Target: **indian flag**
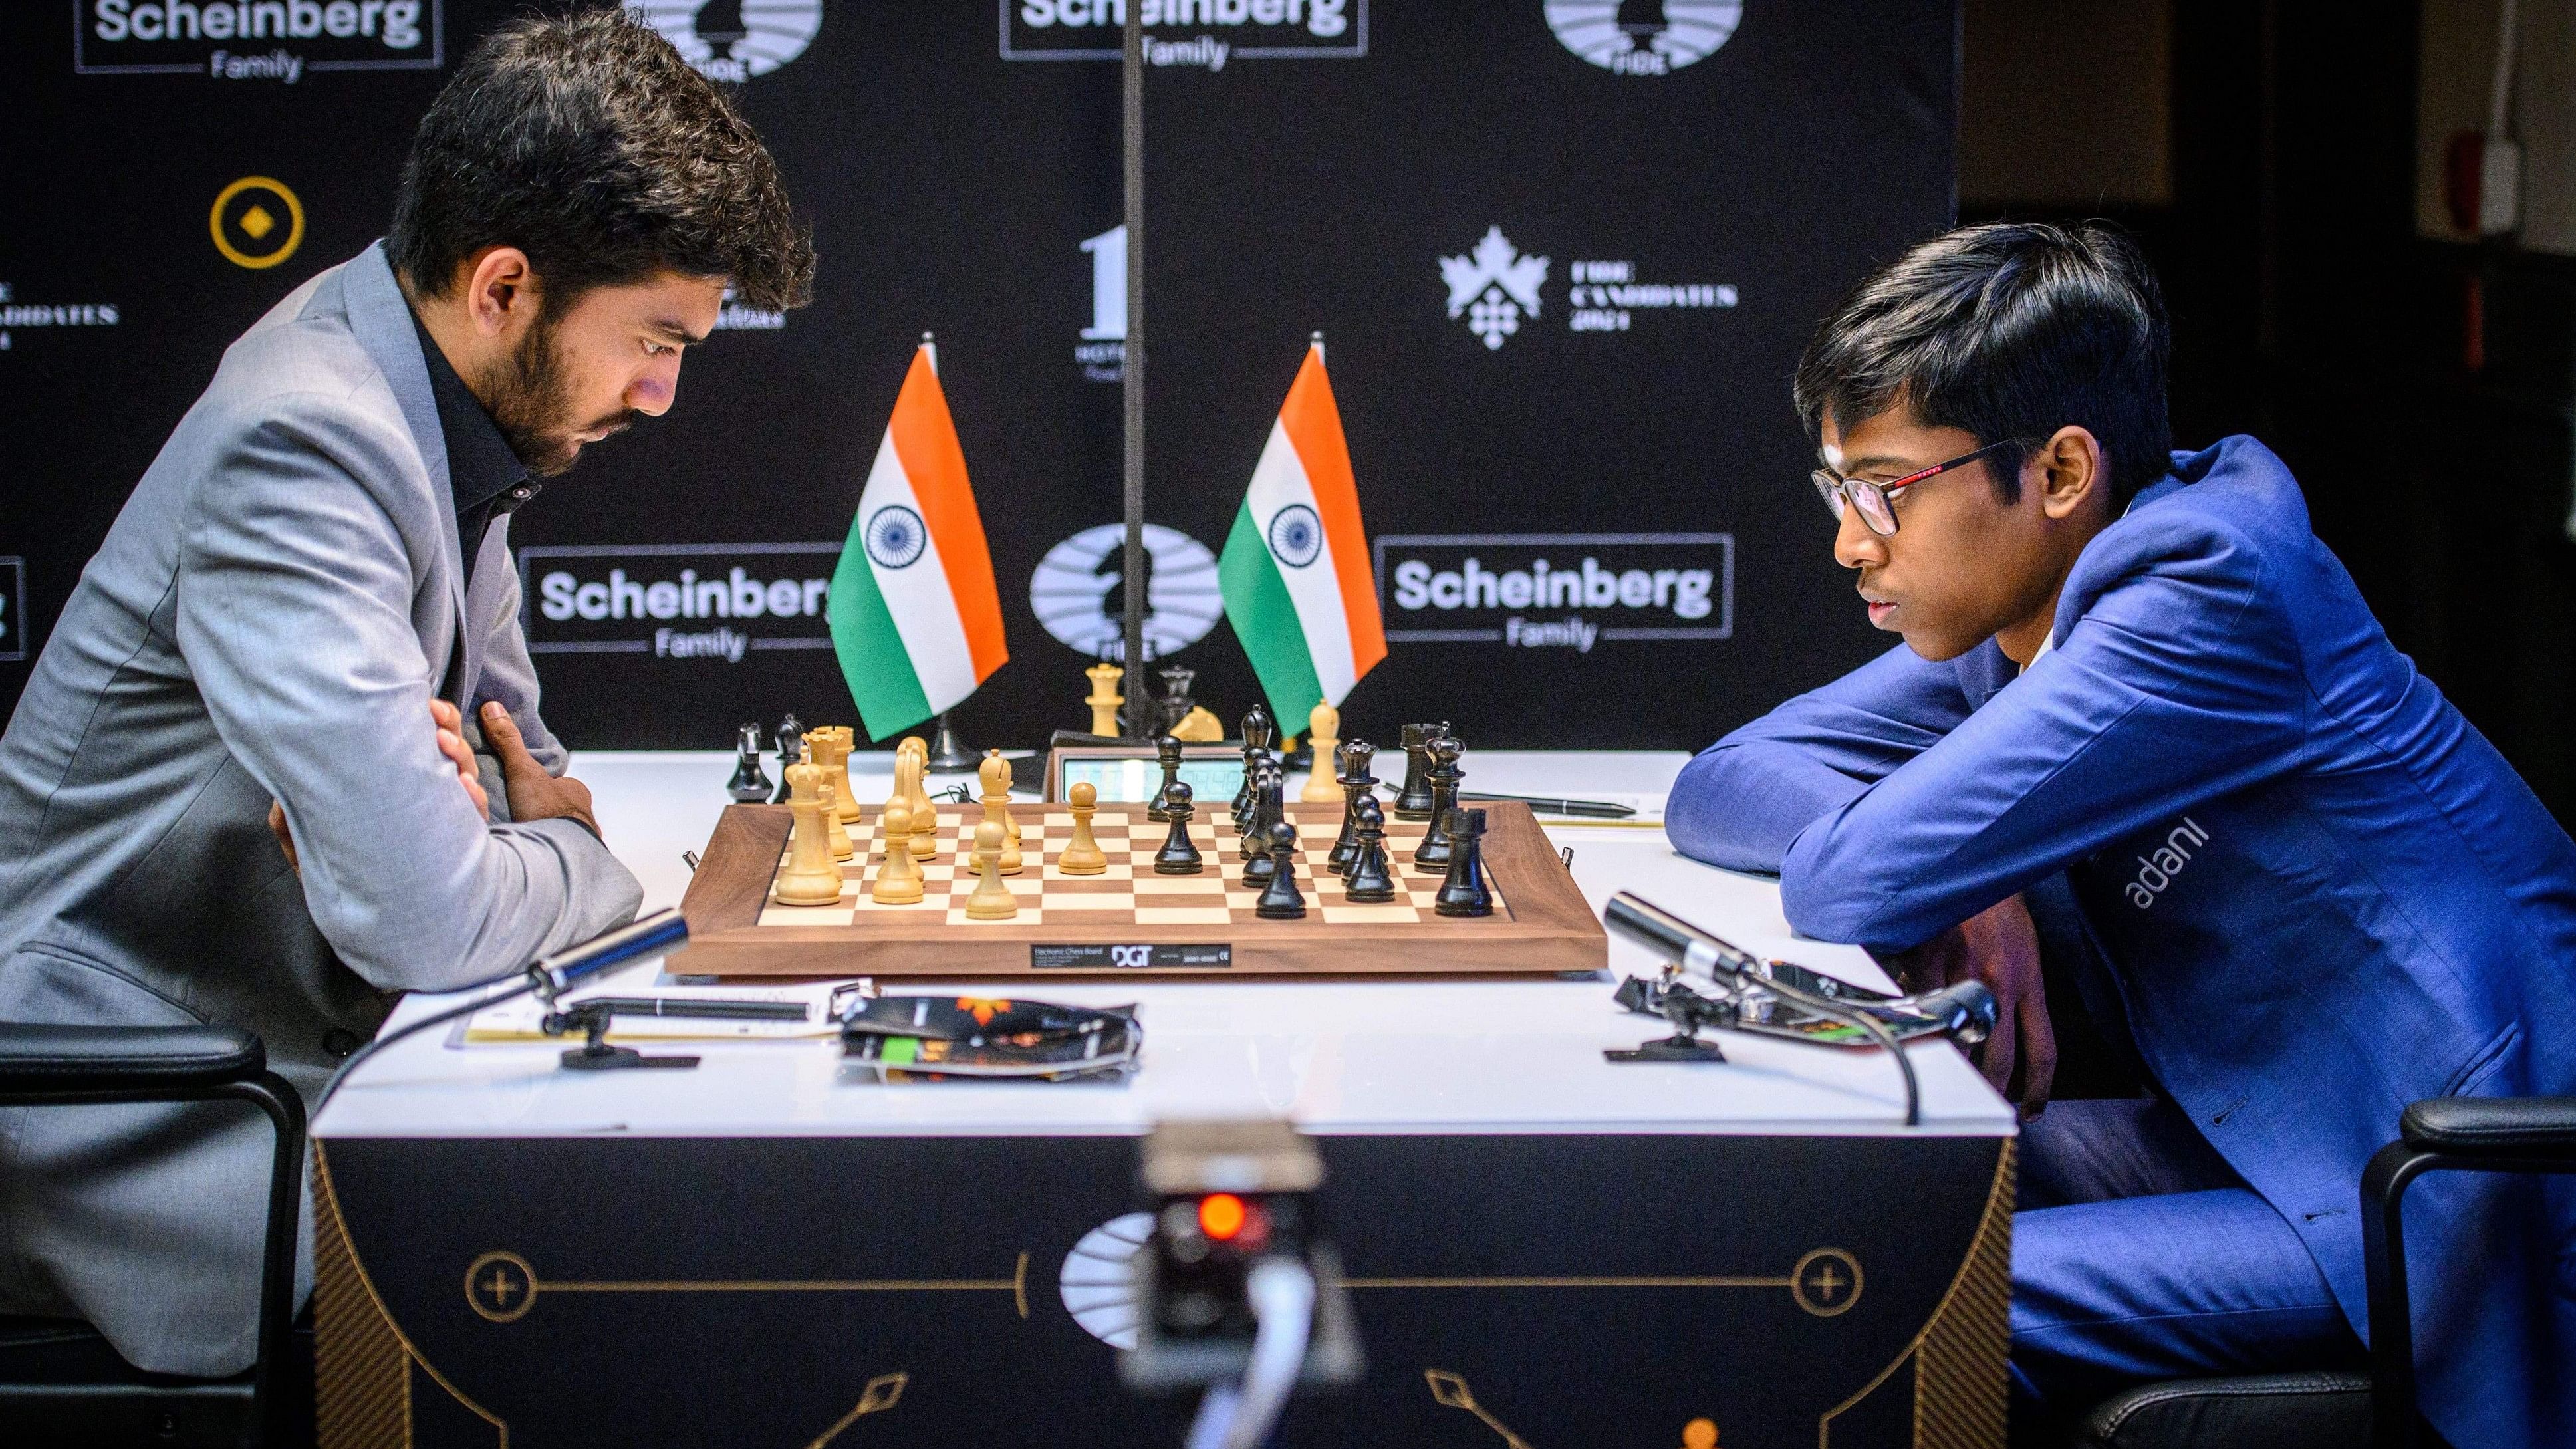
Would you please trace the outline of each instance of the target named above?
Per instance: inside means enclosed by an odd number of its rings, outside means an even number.
[[[960,447],[937,374],[934,349],[926,336],[905,378],[862,494],[828,594],[827,622],[839,664],[871,738],[882,739],[949,709],[970,694],[1008,659],[993,565]]]
[[[1316,703],[1340,704],[1357,680],[1385,656],[1386,646],[1353,474],[1319,339],[1303,362],[1264,448],[1220,559],[1220,586],[1227,616],[1245,648],[1282,731],[1298,732]]]

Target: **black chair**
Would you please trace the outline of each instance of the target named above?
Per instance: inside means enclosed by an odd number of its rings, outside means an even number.
[[[2369,1372],[2321,1372],[2173,1381],[2134,1388],[2103,1402],[2085,1418],[2073,1442],[2081,1449],[2333,1449],[2369,1443],[2376,1449],[2403,1449],[2441,1441],[2419,1422],[2403,1246],[2402,1200],[2410,1183],[2436,1170],[2576,1174],[2576,1097],[2495,1098],[2447,1097],[2417,1101],[2401,1114],[2401,1137],[2375,1153],[2360,1186],[2371,1344]]]
[[[248,1449],[297,1437],[293,1421],[309,1415],[309,1366],[300,1374],[290,1367],[295,1255],[306,1126],[303,1103],[289,1084],[267,1068],[263,1044],[250,1032],[208,1027],[98,1027],[0,1023],[0,1107],[227,1100],[250,1103],[268,1116],[275,1134],[260,1294],[257,1363],[245,1373],[215,1381],[143,1372],[126,1363],[94,1329],[73,1319],[0,1318],[0,1418],[13,1442],[40,1444],[196,1446]]]

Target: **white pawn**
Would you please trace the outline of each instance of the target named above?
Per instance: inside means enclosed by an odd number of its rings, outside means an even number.
[[[1069,843],[1057,856],[1057,869],[1060,874],[1070,876],[1102,875],[1107,872],[1107,860],[1093,833],[1093,818],[1096,811],[1097,789],[1091,782],[1074,783],[1069,793],[1069,808],[1073,821],[1073,830]]]
[[[924,898],[923,874],[912,858],[908,807],[898,798],[889,801],[881,815],[887,833],[887,848],[884,862],[878,871],[871,892],[871,900],[880,905],[904,905],[921,903]]]
[[[1298,797],[1302,803],[1345,804],[1345,791],[1338,782],[1338,731],[1340,720],[1338,710],[1326,703],[1319,703],[1309,714],[1309,739],[1313,760],[1308,777]]]
[[[1018,906],[1016,898],[1002,880],[999,862],[1005,842],[1005,829],[998,820],[986,819],[977,826],[974,838],[973,862],[979,882],[965,904],[965,914],[971,920],[1003,920],[1017,916]]]

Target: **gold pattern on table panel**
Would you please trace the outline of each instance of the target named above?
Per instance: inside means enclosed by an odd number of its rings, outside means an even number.
[[[908,1383],[908,1372],[894,1372],[879,1375],[869,1380],[857,1405],[810,1443],[805,1449],[821,1449],[858,1419],[864,1416],[889,1410],[895,1407]]]
[[[375,1288],[348,1235],[330,1179],[328,1142],[312,1141],[316,1226],[317,1408],[322,1442],[334,1449],[353,1444],[370,1449],[389,1444],[408,1445],[411,1437],[410,1365],[415,1365],[455,1401],[496,1431],[496,1449],[510,1449],[509,1425],[463,1392],[431,1363],[401,1330]],[[381,1419],[387,1393],[397,1395],[399,1420],[389,1436]],[[378,1327],[398,1346],[399,1358],[389,1365],[376,1340]],[[359,1381],[390,1374],[391,1383]],[[364,1361],[363,1366],[342,1362],[353,1357]]]
[[[1456,1373],[1435,1369],[1425,1369],[1425,1377],[1434,1400],[1441,1405],[1470,1413],[1503,1439],[1509,1449],[1533,1449],[1533,1447],[1478,1403],[1465,1379]]]
[[[1913,1443],[1921,1449],[2002,1444],[2005,1409],[2005,1322],[2009,1292],[2010,1236],[2016,1177],[2016,1142],[2003,1138],[1980,1223],[1952,1282],[1916,1334],[1878,1374],[1818,1419],[1818,1449],[1830,1449],[1832,1421],[1865,1400],[1910,1359],[1917,1364]]]
[[[542,1279],[527,1259],[504,1249],[478,1255],[469,1267],[464,1281],[467,1300],[477,1315],[493,1323],[512,1323],[529,1312],[539,1294],[711,1293],[813,1293],[868,1292],[920,1293],[985,1292],[1011,1294],[1017,1316],[1025,1322],[1029,1316],[1026,1285],[1030,1253],[1019,1252],[1012,1277],[991,1279],[581,1280]]]

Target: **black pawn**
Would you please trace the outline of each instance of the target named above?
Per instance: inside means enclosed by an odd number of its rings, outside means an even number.
[[[1429,820],[1433,818],[1434,801],[1428,775],[1431,761],[1428,752],[1429,741],[1447,733],[1447,723],[1404,724],[1399,740],[1407,756],[1407,774],[1392,810],[1396,818],[1408,820]]]
[[[1361,799],[1358,808],[1358,851],[1344,895],[1350,902],[1366,904],[1392,902],[1396,897],[1396,888],[1386,853],[1383,810],[1378,800],[1372,796]]]
[[[1164,773],[1161,784],[1149,805],[1148,820],[1159,822],[1168,821],[1168,802],[1173,788],[1178,783],[1183,757],[1183,744],[1176,738],[1166,735],[1157,742],[1157,756]]]
[[[781,772],[776,791],[770,798],[770,803],[778,804],[790,803],[792,793],[786,777],[786,769],[803,761],[803,727],[794,714],[790,711],[777,726],[774,736],[780,758]]]
[[[1194,875],[1202,872],[1202,858],[1189,834],[1189,824],[1194,812],[1191,787],[1185,782],[1175,782],[1168,793],[1166,806],[1170,829],[1166,842],[1154,857],[1153,870],[1157,875]]]
[[[1307,913],[1304,899],[1295,882],[1295,860],[1298,835],[1293,824],[1283,819],[1270,824],[1267,858],[1275,864],[1268,884],[1256,904],[1256,915],[1263,919],[1291,920],[1303,918]]]
[[[756,723],[744,723],[738,733],[738,766],[728,784],[729,797],[738,803],[762,803],[768,799],[773,786],[762,768],[762,731]]]
[[[1358,853],[1358,806],[1364,795],[1373,798],[1377,782],[1370,771],[1377,748],[1363,740],[1344,743],[1340,751],[1343,768],[1340,778],[1346,797],[1346,807],[1340,831],[1327,857],[1327,864],[1335,873],[1346,877]]]
[[[1444,734],[1427,741],[1426,753],[1432,763],[1425,776],[1433,795],[1431,826],[1411,859],[1418,869],[1434,872],[1446,871],[1454,850],[1448,827],[1464,772],[1456,765],[1462,746],[1455,738]]]
[[[1445,880],[1435,896],[1434,910],[1438,915],[1454,917],[1480,917],[1492,914],[1492,895],[1481,860],[1481,837],[1487,827],[1485,810],[1453,808],[1447,812],[1446,823],[1453,847]]]

